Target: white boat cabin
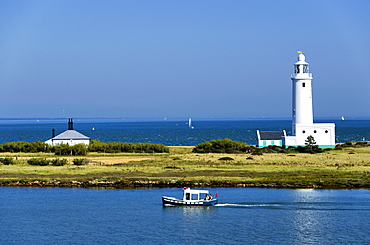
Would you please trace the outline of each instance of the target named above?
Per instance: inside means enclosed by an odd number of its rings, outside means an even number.
[[[208,190],[191,190],[190,188],[186,187],[184,189],[183,195],[183,199],[184,201],[199,200],[207,200],[207,198],[211,199],[213,199],[209,197],[212,195],[210,195]]]

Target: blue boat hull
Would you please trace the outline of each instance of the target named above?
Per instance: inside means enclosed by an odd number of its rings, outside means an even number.
[[[218,202],[218,200],[217,199],[207,200],[186,200],[178,199],[171,197],[167,197],[163,196],[162,198],[162,202],[163,206],[213,206],[217,204]]]

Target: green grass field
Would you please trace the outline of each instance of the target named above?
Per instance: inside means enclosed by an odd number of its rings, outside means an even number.
[[[0,164],[0,185],[74,186],[91,187],[97,186],[128,187],[140,186],[145,187],[181,186],[186,185],[190,186],[259,187],[301,188],[370,188],[370,147],[356,148],[344,148],[340,150],[333,150],[317,154],[311,154],[299,153],[295,154],[277,153],[266,153],[262,155],[238,154],[200,154],[192,153],[192,147],[170,147],[170,153],[127,153],[113,154],[91,153],[84,157],[90,163],[86,165],[78,166],[72,164],[73,159],[78,157],[60,157],[67,159],[69,164],[62,166],[33,166],[27,164],[27,160],[34,157],[39,157],[49,159],[55,159],[55,155],[49,154],[1,153],[0,157],[10,157],[14,159],[15,164],[9,165]],[[235,160],[218,160],[223,157],[229,157]]]

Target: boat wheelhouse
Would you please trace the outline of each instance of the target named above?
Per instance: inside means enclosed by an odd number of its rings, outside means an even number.
[[[173,197],[170,197],[162,196],[162,202],[164,206],[213,206],[217,204],[218,200],[213,198],[211,194],[210,194],[208,190],[194,190],[187,187],[186,186],[183,190],[183,197],[182,199],[178,199]]]

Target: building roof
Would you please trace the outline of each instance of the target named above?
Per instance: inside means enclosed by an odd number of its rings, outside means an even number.
[[[284,131],[259,131],[260,136],[260,140],[282,140],[282,137],[285,136]]]
[[[66,130],[66,131],[58,135],[51,139],[56,140],[90,140],[90,138],[74,130]]]

